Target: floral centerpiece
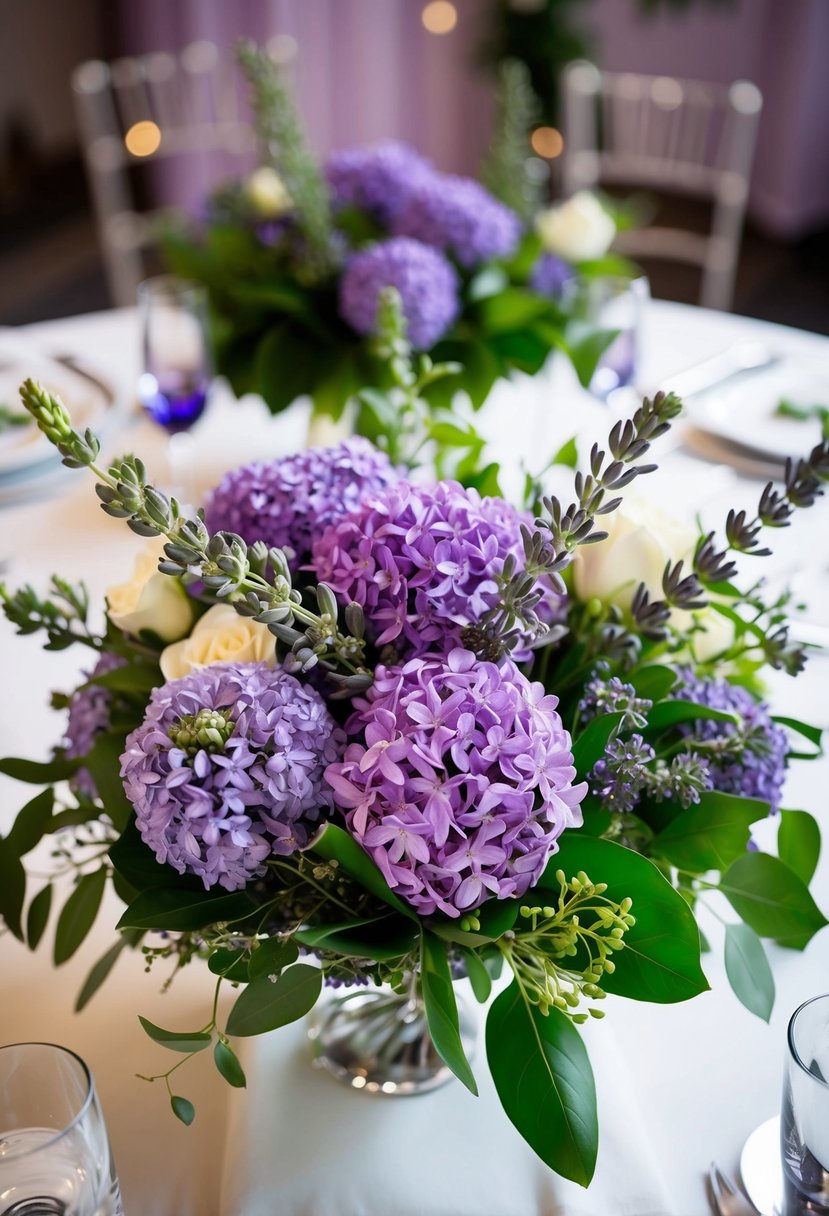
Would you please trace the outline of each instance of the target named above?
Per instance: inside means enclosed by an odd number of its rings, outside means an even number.
[[[206,284],[210,295],[218,367],[237,393],[258,392],[274,413],[307,394],[318,412],[338,416],[360,387],[377,383],[383,369],[366,338],[376,333],[379,294],[385,287],[398,289],[413,345],[434,359],[454,364],[452,379],[430,386],[429,398],[443,405],[460,389],[479,407],[497,379],[515,370],[536,374],[556,347],[566,350],[586,385],[611,334],[602,339],[569,325],[559,302],[564,281],[575,274],[627,271],[627,264],[607,254],[617,228],[610,214],[593,195],[582,195],[559,208],[542,209],[521,188],[527,154],[526,130],[519,153],[514,136],[496,141],[497,156],[487,175],[508,203],[472,179],[442,173],[412,148],[394,142],[337,151],[321,166],[306,149],[298,119],[274,63],[250,45],[240,47],[239,59],[250,81],[263,163],[245,178],[225,185],[208,201],[204,221],[195,230],[170,232],[164,246],[173,271]],[[514,90],[506,92],[500,129],[515,127]]]
[[[507,1116],[549,1167],[586,1186],[594,1170],[598,1134],[595,1087],[579,1024],[602,1015],[605,994],[660,1003],[684,1001],[707,989],[695,912],[719,891],[736,915],[726,929],[727,973],[741,1002],[768,1019],[774,986],[761,938],[799,949],[827,923],[808,890],[820,836],[812,816],[780,807],[783,773],[803,734],[814,751],[820,735],[802,723],[775,718],[758,683],[764,665],[797,674],[804,654],[787,636],[782,599],[766,605],[758,583],[739,590],[735,557],[765,553],[758,535],[813,501],[829,478],[829,442],[788,466],[784,487],[764,489],[756,513],[731,512],[723,539],[655,526],[627,487],[655,467],[644,458],[681,409],[676,397],[659,394],[612,428],[605,450],[594,446],[568,506],[528,485],[528,500],[518,505],[420,470],[417,479],[364,438],[229,473],[196,515],[153,488],[135,456],[101,467],[96,436],[76,433],[61,402],[29,381],[22,402],[68,464],[92,471],[103,510],[150,542],[132,580],[109,591],[104,629],[90,624],[86,590],[57,578],[44,599],[31,588],[1,592],[5,614],[24,634],[42,630],[53,650],[77,644],[91,653],[82,681],[67,698],[66,736],[46,762],[5,759],[0,772],[41,787],[0,845],[0,911],[10,931],[33,948],[45,931],[54,885],[28,882],[21,858],[47,837],[56,837],[55,868],[73,881],[54,928],[58,964],[78,950],[111,883],[125,905],[111,950],[94,967],[78,1001],[87,1002],[126,946],[174,968],[203,959],[214,987],[237,991],[226,1022],[215,998],[203,1027],[165,1028],[141,1019],[150,1038],[173,1053],[174,1065],[161,1073],[176,1115],[186,1123],[195,1115],[179,1070],[190,1054],[212,1048],[217,1069],[232,1086],[246,1083],[232,1040],[271,1031],[308,1013],[334,987],[339,1051],[350,998],[403,1002],[408,1024],[420,1017],[438,1063],[477,1091],[453,980],[466,976],[478,1001],[487,1003],[486,1058]],[[772,813],[780,820],[779,857],[751,843],[751,828]],[[353,1083],[384,1088],[380,1078],[339,1055],[339,1068]],[[407,348],[398,342],[399,379],[417,381]],[[330,1050],[325,1013],[316,1029],[318,1049]]]

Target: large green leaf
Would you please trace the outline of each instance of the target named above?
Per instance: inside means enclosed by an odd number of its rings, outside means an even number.
[[[557,1173],[586,1187],[593,1176],[598,1146],[598,1126],[595,1086],[587,1052],[579,1032],[567,1016],[553,1007],[546,1017],[526,1000],[515,981],[492,1003],[485,1028],[487,1055],[492,1077],[504,1110],[520,1134],[545,1163]]]
[[[32,799],[20,810],[6,839],[9,848],[19,857],[31,851],[40,841],[49,828],[54,805],[54,789],[48,787]]]
[[[121,757],[125,749],[125,737],[121,735],[103,733],[98,735],[91,751],[84,762],[92,777],[104,808],[116,828],[121,832],[133,817],[133,808],[126,795],[120,773]]]
[[[176,887],[154,889],[141,892],[123,913],[116,927],[181,931],[197,930],[220,921],[239,922],[257,910],[256,902],[243,891],[211,893]]]
[[[759,852],[750,852],[737,859],[721,878],[720,888],[741,918],[761,937],[770,938],[787,947],[802,949],[816,933],[828,923],[813,899],[803,880],[778,858]]]
[[[655,702],[660,701],[668,694],[677,682],[677,673],[670,668],[657,664],[651,664],[640,669],[629,677],[629,681],[634,687],[638,695]]]
[[[0,773],[25,783],[41,785],[45,785],[55,781],[68,779],[76,773],[82,762],[80,759],[68,759],[60,754],[52,760],[45,762],[38,762],[15,758],[0,759]]]
[[[281,940],[277,938],[270,938],[259,943],[256,949],[251,951],[248,968],[250,980],[254,980],[264,976],[270,977],[296,962],[299,957],[299,949],[293,939]]]
[[[627,896],[633,900],[632,913],[637,922],[625,935],[625,949],[614,954],[615,972],[603,978],[602,985],[607,991],[633,999],[664,1003],[673,1003],[691,998],[709,987],[700,965],[700,939],[694,915],[684,899],[651,861],[637,853],[613,842],[588,836],[577,831],[567,831],[559,840],[559,850],[551,859],[539,886],[559,891],[555,871],[561,868],[569,878],[583,869],[593,882],[607,883],[607,896],[619,903]]]
[[[798,751],[790,750],[788,757],[802,759],[814,759],[820,757],[823,753],[823,729],[797,719],[783,716],[774,716],[773,721],[785,727],[789,730],[804,737],[813,746],[811,751]]]
[[[295,324],[284,323],[275,325],[262,340],[257,350],[256,367],[257,387],[272,413],[281,412],[300,396],[313,393],[316,385],[327,376],[333,364],[335,352]]]
[[[809,884],[815,872],[820,853],[821,841],[820,829],[816,820],[808,812],[797,810],[781,810],[780,815],[780,824],[777,841],[777,850],[779,857],[805,884]]]
[[[549,313],[549,303],[545,298],[533,292],[516,287],[509,287],[495,294],[488,295],[478,302],[478,311],[481,328],[485,333],[496,334],[521,329],[536,319]]]
[[[284,971],[274,983],[266,975],[252,981],[240,994],[229,1015],[227,1026],[228,1035],[251,1036],[267,1032],[297,1020],[309,1012],[319,996],[322,984],[321,970],[306,964],[298,963]]]
[[[152,1040],[170,1050],[186,1054],[192,1054],[200,1051],[210,1045],[212,1038],[211,1033],[202,1031],[184,1032],[174,1032],[161,1028],[139,1015],[139,1020],[144,1030]]]
[[[164,681],[157,664],[139,661],[133,661],[127,665],[92,676],[84,687],[94,686],[106,688],[118,692],[148,694]]]
[[[91,929],[99,910],[107,879],[107,869],[102,866],[97,870],[82,876],[64,905],[57,923],[54,948],[54,963],[59,965],[68,960],[77,950]]]
[[[386,916],[359,919],[337,925],[327,925],[301,930],[294,934],[299,942],[312,948],[321,948],[351,957],[369,959],[377,961],[391,961],[407,954],[415,945],[417,930],[410,918],[392,913]]]
[[[656,703],[648,715],[648,731],[660,730],[685,722],[706,719],[735,723],[738,717],[732,712],[715,709],[706,705],[679,699],[672,699]]]
[[[491,995],[492,983],[492,978],[485,964],[476,952],[470,948],[464,946],[461,951],[465,967],[472,989],[477,1001],[482,1004],[486,1003]]]
[[[712,870],[723,871],[738,857],[745,853],[750,836],[749,825],[768,816],[769,808],[766,802],[712,791],[701,794],[699,803],[679,813],[654,839],[651,847],[654,854],[662,857],[680,869],[696,874]]]
[[[746,924],[728,924],[726,928],[724,960],[727,975],[734,993],[745,1007],[768,1023],[774,1003],[775,987],[771,968],[760,940],[754,931]]]
[[[402,914],[417,920],[416,912],[390,890],[382,874],[371,858],[348,833],[334,824],[328,823],[312,845],[310,851],[328,861],[336,860],[345,872],[370,892]]]
[[[581,386],[588,388],[601,358],[618,336],[620,330],[604,330],[586,329],[581,323],[568,326],[565,338],[561,344],[572,364]]]
[[[0,916],[12,934],[23,941],[22,914],[26,891],[26,874],[16,850],[10,846],[7,840],[0,838]]]
[[[456,1076],[476,1097],[478,1092],[475,1079],[465,1053],[460,1034],[457,1007],[446,951],[446,945],[439,939],[424,929],[421,939],[421,983],[427,1022],[431,1039],[439,1055]]]

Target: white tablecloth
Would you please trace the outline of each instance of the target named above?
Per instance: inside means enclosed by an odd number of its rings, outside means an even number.
[[[206,1055],[182,1068],[177,1090],[197,1102],[197,1122],[187,1130],[170,1116],[163,1091],[133,1078],[136,1071],[158,1071],[170,1062],[138,1028],[137,1012],[164,1026],[191,1029],[207,1020],[208,978],[194,966],[178,978],[170,994],[160,994],[164,971],[144,977],[140,957],[122,958],[113,977],[81,1015],[72,1014],[73,999],[90,965],[113,940],[103,921],[76,958],[57,972],[50,968],[47,943],[32,957],[7,935],[1,939],[0,1041],[42,1038],[70,1044],[90,1062],[101,1090],[129,1216],[277,1216],[360,1216],[363,1212],[404,1216],[501,1216],[569,1213],[694,1216],[705,1209],[701,1177],[711,1158],[732,1169],[745,1136],[778,1107],[786,1019],[800,1001],[829,986],[829,932],[818,936],[803,955],[771,948],[779,996],[769,1027],[747,1013],[733,998],[723,975],[717,923],[712,919],[714,950],[705,963],[713,991],[685,1005],[659,1007],[608,1000],[606,1021],[591,1028],[591,1048],[604,1115],[597,1182],[586,1195],[560,1186],[513,1133],[489,1088],[482,1056],[477,1069],[483,1092],[477,1103],[457,1085],[410,1103],[370,1099],[306,1069],[300,1026],[245,1045],[249,1090],[230,1097]],[[44,585],[51,571],[85,577],[95,597],[130,568],[129,533],[99,511],[88,480],[79,472],[57,498],[0,511],[0,559],[9,559],[8,583]],[[608,419],[559,366],[552,373],[502,390],[486,420],[495,455],[512,461],[524,453],[532,470],[572,431],[599,437]],[[19,639],[0,621],[0,666],[5,678],[0,722],[1,754],[43,756],[59,734],[62,719],[47,708],[49,689],[71,686],[83,656],[72,650],[46,656],[36,639]],[[671,375],[743,337],[763,338],[778,350],[829,358],[829,340],[817,336],[683,306],[654,303],[649,316],[644,383],[669,387]],[[123,311],[29,327],[22,336],[43,348],[84,356],[130,399],[139,357],[135,317]],[[238,412],[220,403],[197,434],[197,470],[204,485],[239,460],[292,448],[303,438],[302,411],[271,422],[252,405]],[[751,506],[759,487],[675,448],[647,489],[674,512],[699,510],[713,526],[732,503]],[[790,573],[825,561],[826,505],[796,521],[771,568]],[[776,707],[827,724],[825,660],[817,659],[802,679],[775,679]],[[824,762],[792,768],[785,803],[822,815],[829,768]],[[139,451],[163,477],[163,453],[156,434],[141,421],[123,432],[119,447]],[[0,782],[0,833],[26,797],[23,788],[3,778]],[[816,891],[825,909],[829,904],[826,862]]]

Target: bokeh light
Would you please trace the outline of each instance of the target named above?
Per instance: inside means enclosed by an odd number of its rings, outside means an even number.
[[[432,0],[424,6],[421,15],[421,20],[424,27],[428,32],[439,35],[447,34],[453,30],[457,24],[458,14],[455,5],[446,0]]]
[[[150,120],[143,120],[132,125],[125,134],[124,141],[127,149],[130,154],[137,157],[145,157],[153,155],[158,149],[161,143],[161,131],[158,125]]]
[[[540,126],[533,131],[530,140],[533,151],[539,156],[549,160],[554,159],[561,155],[564,147],[564,141],[560,132],[555,128],[547,126]]]

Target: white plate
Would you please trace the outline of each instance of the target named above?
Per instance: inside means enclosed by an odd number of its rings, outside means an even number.
[[[14,410],[22,409],[19,403],[19,387],[25,379],[32,378],[63,400],[70,412],[74,426],[82,431],[87,427],[99,428],[104,412],[114,403],[114,392],[97,373],[68,356],[47,354],[11,339],[4,338],[0,343],[0,402]],[[43,465],[59,459],[53,446],[40,432],[35,424],[15,426],[0,431],[0,481],[5,482],[29,477]]]
[[[757,1128],[746,1141],[740,1159],[740,1174],[746,1194],[762,1216],[774,1216],[782,1209],[783,1189],[783,1177],[780,1146],[780,1116],[775,1116]]]
[[[801,357],[796,359],[788,358],[756,375],[743,377],[699,397],[689,408],[689,418],[694,424],[728,440],[747,446],[759,453],[778,460],[790,456],[806,455],[822,437],[818,419],[802,421],[777,415],[776,411],[781,399],[787,399],[799,406],[823,405],[829,409],[829,360],[812,357]]]

